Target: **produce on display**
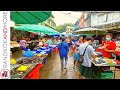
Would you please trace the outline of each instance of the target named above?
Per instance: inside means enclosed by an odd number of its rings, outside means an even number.
[[[30,65],[20,65],[16,67],[11,70],[10,69],[10,74],[13,75],[22,75],[26,73],[30,68],[32,65],[28,64]]]
[[[11,59],[10,62],[10,64],[16,64],[16,60],[15,59]]]
[[[20,44],[18,42],[14,41],[10,41],[10,46],[13,47],[20,47]]]
[[[42,56],[42,54],[38,54],[37,56]]]
[[[93,61],[95,64],[100,65],[113,66],[118,64],[116,63],[115,60],[107,58],[102,58],[96,57]]]
[[[27,64],[26,66],[24,65],[22,65],[16,70],[21,71],[26,71],[28,68]]]

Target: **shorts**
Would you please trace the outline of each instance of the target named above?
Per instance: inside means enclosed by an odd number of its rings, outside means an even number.
[[[92,80],[93,76],[93,72],[92,67],[86,67],[80,64],[79,65],[79,71],[81,76],[83,76],[87,78],[91,78]]]
[[[79,59],[79,55],[80,54],[76,53],[74,55],[74,60],[78,61]]]

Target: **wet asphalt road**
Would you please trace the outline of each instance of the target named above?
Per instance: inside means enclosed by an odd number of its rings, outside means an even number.
[[[40,79],[78,79],[78,74],[76,73],[78,73],[76,69],[73,69],[73,55],[72,57],[71,52],[69,52],[68,59],[68,63],[66,68],[68,69],[61,70],[61,66],[60,62],[59,53],[57,52],[53,52],[53,57],[52,59],[51,55],[49,55],[46,61],[46,65],[43,66],[40,70]]]

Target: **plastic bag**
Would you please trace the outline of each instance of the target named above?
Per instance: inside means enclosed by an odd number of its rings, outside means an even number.
[[[35,54],[30,50],[23,52],[23,56],[26,57],[31,57]]]

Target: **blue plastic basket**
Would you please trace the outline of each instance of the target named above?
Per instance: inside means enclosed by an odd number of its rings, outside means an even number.
[[[40,53],[42,51],[37,51],[36,54]]]
[[[41,47],[41,48],[38,49],[45,50],[48,48],[44,47],[46,48]]]

